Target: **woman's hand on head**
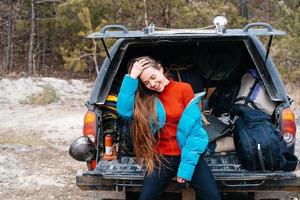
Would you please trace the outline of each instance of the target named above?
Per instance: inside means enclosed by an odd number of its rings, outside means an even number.
[[[131,76],[129,77],[136,79],[140,76],[144,69],[148,67],[149,61],[145,59],[140,59],[142,60],[139,60],[135,62],[134,63],[129,75]]]
[[[180,183],[185,183],[186,181],[186,180],[180,177],[177,177],[177,182]]]

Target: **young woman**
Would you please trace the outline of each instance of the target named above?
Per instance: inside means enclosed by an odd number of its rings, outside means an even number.
[[[123,80],[118,97],[117,108],[119,115],[132,121],[132,134],[134,150],[136,156],[139,160],[143,159],[147,168],[147,173],[145,177],[142,190],[139,199],[156,199],[166,188],[173,177],[177,174],[177,182],[182,183],[189,181],[195,190],[197,199],[217,200],[221,199],[213,175],[204,160],[202,155],[208,143],[208,139],[207,134],[202,127],[201,112],[198,106],[200,96],[194,98],[193,90],[189,84],[170,80],[164,75],[162,65],[157,61],[148,57],[139,57],[129,63],[128,74],[126,74]]]

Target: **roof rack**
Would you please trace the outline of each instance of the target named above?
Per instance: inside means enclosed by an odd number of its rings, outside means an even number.
[[[265,58],[265,62],[267,61],[270,47],[272,42],[273,36],[278,35],[285,35],[286,33],[282,31],[274,29],[272,27],[270,24],[261,22],[251,23],[247,24],[243,29],[226,29],[227,21],[226,17],[220,16],[216,16],[213,22],[215,24],[209,26],[200,28],[178,29],[172,29],[160,28],[156,27],[152,22],[146,27],[142,30],[136,31],[129,31],[125,26],[121,25],[107,25],[102,28],[99,32],[94,32],[86,37],[96,39],[101,39],[109,59],[111,61],[110,55],[106,46],[104,39],[107,38],[136,38],[140,39],[155,38],[186,38],[187,35],[193,37],[217,37],[221,36],[228,37],[248,37],[252,35],[262,36],[264,35],[270,37],[266,48],[267,50]],[[263,27],[261,28],[253,28],[255,27]]]

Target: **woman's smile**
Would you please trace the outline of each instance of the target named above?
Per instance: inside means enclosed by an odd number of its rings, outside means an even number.
[[[159,89],[160,85],[161,84],[157,83],[154,88],[157,89]]]

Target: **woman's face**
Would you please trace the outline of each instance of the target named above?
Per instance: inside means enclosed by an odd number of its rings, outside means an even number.
[[[164,89],[164,88],[168,82],[168,81],[164,75],[163,73],[163,69],[162,68],[160,69],[159,70],[152,67],[146,67],[148,68],[144,69],[140,76],[140,79],[142,82],[148,89],[153,90],[158,92],[162,92]]]

